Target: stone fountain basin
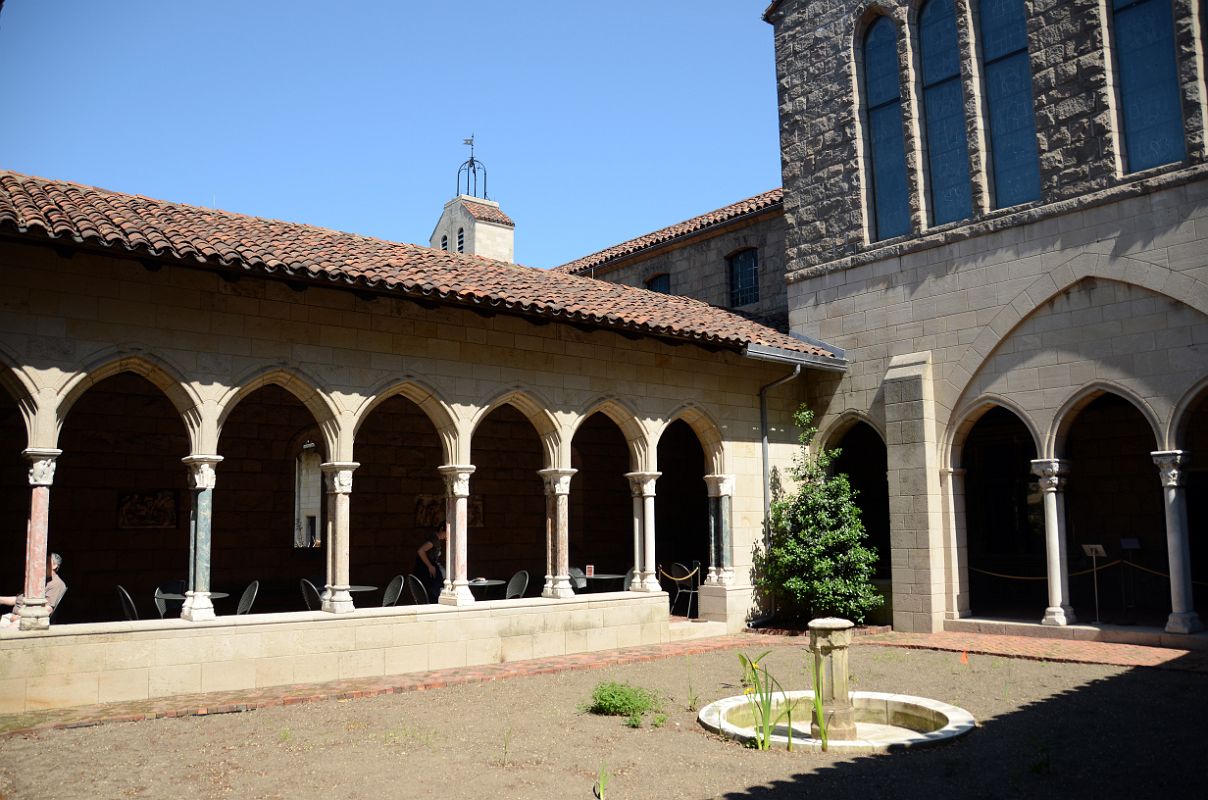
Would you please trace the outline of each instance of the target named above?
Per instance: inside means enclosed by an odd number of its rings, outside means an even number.
[[[875,753],[937,744],[967,733],[977,725],[974,718],[964,709],[929,698],[880,692],[859,691],[851,693],[858,738],[850,740],[829,739],[829,749],[837,752]],[[747,696],[736,696],[721,699],[702,708],[697,719],[703,727],[724,736],[746,743],[755,740],[754,714]],[[780,714],[785,702],[794,703],[792,731],[794,749],[821,752],[821,741],[810,737],[810,723],[813,706],[813,691],[802,690],[774,694],[774,716]],[[771,741],[774,746],[788,747],[788,725],[783,719],[773,730]]]

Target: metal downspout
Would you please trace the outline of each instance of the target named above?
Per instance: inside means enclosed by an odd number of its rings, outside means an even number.
[[[791,373],[762,387],[759,392],[760,402],[760,416],[762,463],[763,511],[764,552],[766,553],[770,545],[770,461],[768,435],[767,406],[767,394],[769,390],[793,380],[800,375],[802,364],[797,364]],[[769,613],[748,623],[748,627],[757,628],[775,616],[775,600],[773,596],[773,605]]]

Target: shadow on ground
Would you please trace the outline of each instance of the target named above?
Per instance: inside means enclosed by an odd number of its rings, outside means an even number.
[[[978,729],[950,744],[925,749],[862,757],[816,768],[814,772],[723,795],[730,800],[780,800],[807,797],[841,800],[848,798],[1061,798],[1172,798],[1208,797],[1208,674],[1179,671],[1177,660],[1171,669],[1136,668],[1115,677],[1094,681],[981,723]]]

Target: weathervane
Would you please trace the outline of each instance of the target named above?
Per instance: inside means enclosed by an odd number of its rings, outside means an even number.
[[[482,199],[488,199],[487,188],[487,176],[485,166],[475,158],[474,151],[474,134],[463,140],[463,144],[470,147],[470,158],[461,164],[458,173],[457,193],[473,196],[477,196],[479,172],[482,176]],[[463,192],[463,174],[465,179]]]

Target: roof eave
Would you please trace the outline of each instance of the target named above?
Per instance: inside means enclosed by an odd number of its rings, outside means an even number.
[[[832,372],[845,373],[849,366],[848,359],[836,356],[822,356],[789,350],[772,346],[751,343],[744,346],[741,352],[742,356],[756,360],[785,364]]]

